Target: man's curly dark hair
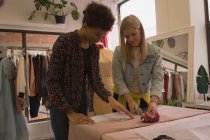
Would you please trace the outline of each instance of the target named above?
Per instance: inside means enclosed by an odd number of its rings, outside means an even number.
[[[111,30],[112,27],[114,23],[115,19],[110,9],[106,6],[105,5],[94,2],[93,2],[89,4],[86,8],[83,13],[84,13],[84,17],[82,23],[86,23],[87,25],[87,26],[91,27],[100,28],[105,31],[107,31]]]

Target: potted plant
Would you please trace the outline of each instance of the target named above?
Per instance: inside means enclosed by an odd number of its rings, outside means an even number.
[[[209,80],[207,72],[204,66],[202,64],[199,68],[196,78],[197,85],[197,89],[199,93],[204,95],[204,101],[206,101],[205,93],[206,95],[208,91]]]
[[[76,7],[75,3],[71,2],[69,6],[67,6],[68,2],[69,1],[61,0],[56,0],[58,1],[52,0],[34,0],[35,8],[34,12],[33,10],[28,20],[31,20],[34,16],[35,18],[36,13],[40,13],[44,14],[45,21],[47,19],[49,15],[51,15],[55,17],[56,23],[65,23],[65,19],[67,15],[71,14],[71,15],[74,20],[78,20],[79,18],[79,12],[77,10],[77,5]]]

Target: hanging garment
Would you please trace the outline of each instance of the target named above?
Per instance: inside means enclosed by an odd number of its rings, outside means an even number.
[[[34,69],[35,69],[35,88],[36,96],[39,101],[41,101],[42,94],[41,87],[41,73],[42,63],[43,61],[41,60],[45,59],[40,55],[36,55],[36,64],[34,65],[36,65]]]
[[[106,33],[101,40],[101,41],[104,45],[104,48],[108,48],[108,33]]]
[[[180,100],[181,93],[179,92],[181,92],[180,89],[180,77],[178,73],[174,74],[175,87],[176,99],[179,100]]]
[[[29,97],[30,101],[30,114],[31,118],[37,117],[38,115],[39,110],[40,106],[41,94],[40,84],[39,84],[41,80],[40,69],[41,66],[40,61],[40,55],[36,55],[36,56],[32,58],[32,62],[31,66],[32,64],[34,68],[34,77],[30,77],[35,79],[35,81],[34,85],[32,85],[31,91],[32,89],[34,93],[33,95]]]
[[[164,104],[167,104],[168,100],[168,93],[169,79],[169,73],[165,71],[164,74],[164,89],[163,98]]]
[[[164,79],[164,90],[165,90],[167,94],[167,99],[165,93],[163,95],[163,101],[167,100],[170,101],[172,100],[182,102],[182,101],[186,101],[187,97],[187,72],[169,72],[165,71],[168,73],[168,77],[166,73],[165,72]]]
[[[6,57],[7,55],[7,48],[4,46],[0,46],[0,58]]]
[[[48,100],[48,94],[46,86],[45,82],[46,84],[46,73],[47,73],[46,69],[47,63],[45,58],[46,57],[42,55],[41,57],[42,57],[41,61],[42,59],[41,75],[41,86],[42,100],[42,105],[45,105],[47,100]]]
[[[35,91],[35,79],[34,66],[32,58],[32,56],[29,57],[30,61],[29,59],[30,63],[30,81],[29,79],[30,83],[29,81],[30,91],[30,95],[28,96],[36,96]]]
[[[15,95],[16,97],[15,91],[15,87],[14,81],[16,77],[16,71],[14,63],[7,58],[3,58],[0,62],[0,113],[0,140],[28,140],[29,138],[29,134],[27,129],[26,122],[22,113],[17,112],[16,108],[15,107]]]
[[[23,56],[22,55],[19,59],[19,62],[17,76],[17,80],[16,78],[17,83],[16,86],[17,84],[16,88],[18,97],[20,97],[20,98],[24,104],[24,108],[27,108],[29,104],[28,98],[27,97],[25,93],[26,85],[25,70],[25,61]]]

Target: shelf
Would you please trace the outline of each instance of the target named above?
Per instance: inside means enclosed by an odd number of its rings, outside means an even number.
[[[26,22],[22,23],[4,23],[2,24],[1,22],[0,26],[15,27],[28,27],[43,28],[47,28],[58,29],[62,29],[66,27],[66,25],[64,24],[55,24],[51,23],[53,24],[47,23],[35,23],[29,22]]]

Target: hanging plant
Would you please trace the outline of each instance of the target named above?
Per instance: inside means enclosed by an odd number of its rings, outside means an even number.
[[[205,93],[206,95],[208,91],[208,87],[209,81],[208,76],[206,70],[202,64],[199,68],[196,78],[197,85],[197,89],[199,93],[204,95],[204,101],[206,101]]]
[[[58,20],[62,20],[60,21],[65,22],[65,17],[70,14],[74,20],[78,20],[79,18],[79,12],[78,12],[76,4],[72,2],[71,1],[68,7],[67,3],[68,5],[68,1],[64,0],[55,1],[53,0],[34,0],[35,8],[34,12],[33,10],[28,20],[31,20],[35,17],[36,13],[42,13],[44,16],[45,21],[48,17],[50,15],[55,17],[56,21]]]
[[[71,11],[71,15],[74,20],[78,20],[79,18],[79,11],[78,13],[77,6],[75,5],[76,4],[72,2],[70,3],[73,8],[75,8]]]

